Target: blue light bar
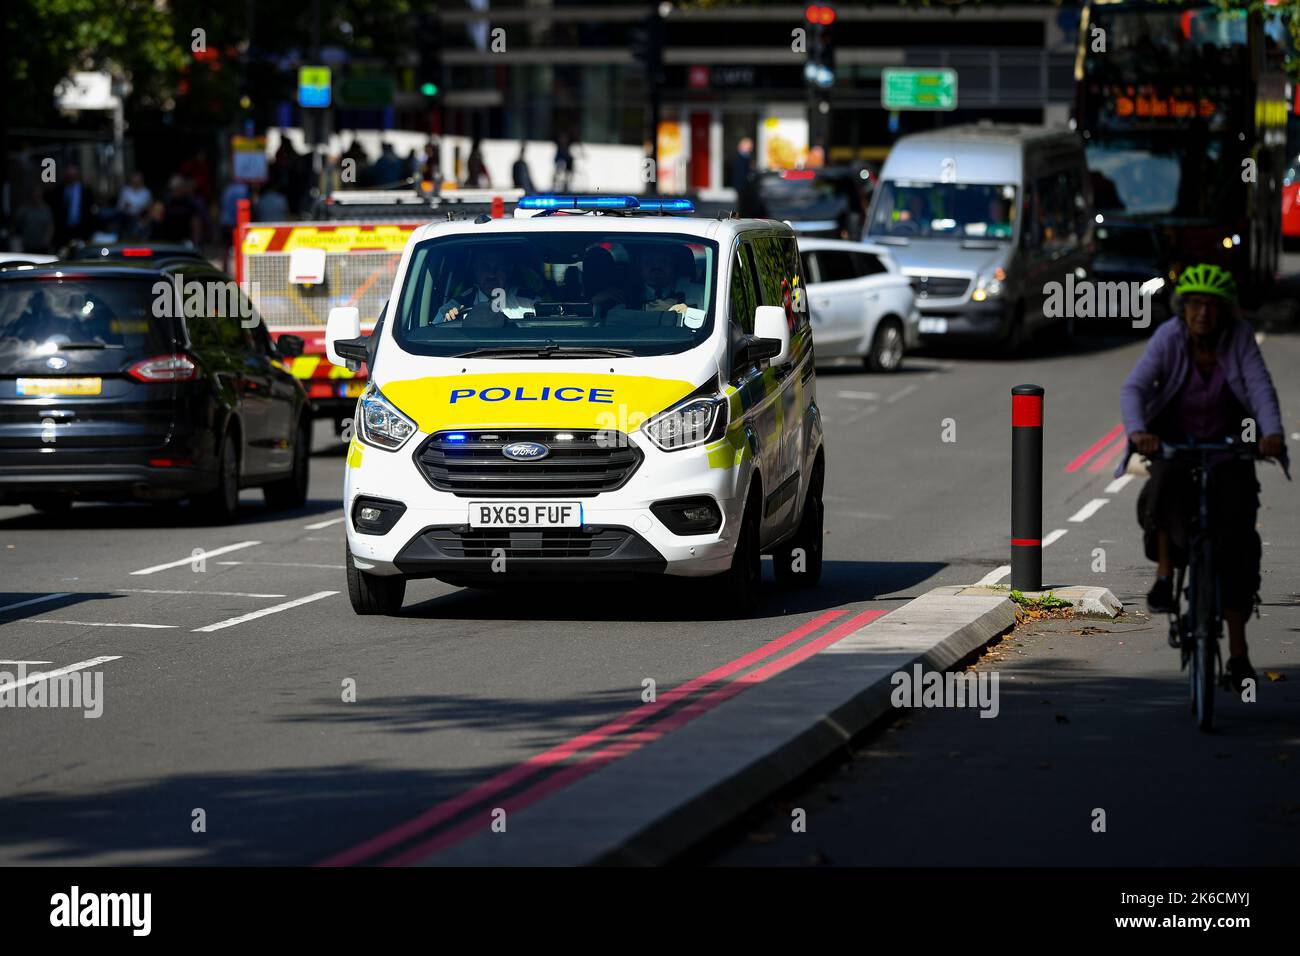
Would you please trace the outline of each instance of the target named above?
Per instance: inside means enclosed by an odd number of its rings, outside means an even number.
[[[634,196],[537,194],[524,196],[519,200],[518,209],[565,209],[584,210],[607,209],[636,209],[639,201]]]
[[[683,198],[673,199],[640,199],[638,208],[642,211],[653,212],[676,212],[695,213],[695,208],[692,200]]]

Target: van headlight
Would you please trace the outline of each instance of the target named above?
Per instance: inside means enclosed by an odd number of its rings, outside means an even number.
[[[976,287],[972,295],[973,301],[981,302],[989,298],[998,296],[1002,290],[1002,282],[1005,278],[1005,271],[999,266],[992,274],[980,274],[977,280]]]
[[[654,417],[643,426],[642,430],[656,446],[665,451],[674,451],[696,446],[720,439],[725,433],[729,418],[729,401],[723,395],[690,399]]]
[[[369,384],[358,402],[359,419],[358,437],[365,443],[378,448],[391,451],[399,449],[416,430],[415,424],[389,401],[382,394],[373,384]]]

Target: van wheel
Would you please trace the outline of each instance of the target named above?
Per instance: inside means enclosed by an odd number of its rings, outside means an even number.
[[[895,372],[900,366],[904,356],[904,341],[902,328],[896,319],[891,318],[880,321],[873,338],[870,351],[863,361],[869,371],[880,372]]]
[[[238,470],[238,455],[233,433],[228,429],[222,438],[217,466],[217,484],[213,491],[194,497],[193,504],[203,512],[202,517],[206,522],[213,524],[230,524],[236,520],[238,513],[239,487]]]
[[[305,423],[301,425],[295,438],[292,469],[289,476],[263,486],[263,492],[266,503],[271,509],[282,510],[297,509],[303,507],[307,500],[309,479],[311,426]]]
[[[350,548],[345,545],[345,563],[349,598],[354,611],[357,615],[395,615],[400,612],[404,597],[406,582],[403,576],[383,576],[369,574],[356,568]]]
[[[745,507],[731,568],[722,575],[722,595],[724,599],[724,613],[735,618],[746,618],[752,616],[757,607],[761,590],[762,563],[759,545],[760,496],[752,490]]]
[[[793,538],[774,553],[773,558],[776,579],[782,586],[790,588],[808,588],[818,585],[821,576],[823,560],[823,541],[824,508],[823,501],[824,468],[819,460],[812,475],[799,527]]]

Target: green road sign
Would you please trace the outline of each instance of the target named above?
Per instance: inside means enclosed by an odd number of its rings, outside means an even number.
[[[957,72],[951,69],[925,69],[885,68],[882,72],[882,107],[887,110],[954,110],[957,106]]]
[[[324,108],[331,106],[331,72],[328,66],[301,66],[299,70],[298,101],[301,107]]]

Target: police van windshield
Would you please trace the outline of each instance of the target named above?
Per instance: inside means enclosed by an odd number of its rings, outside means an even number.
[[[713,327],[717,243],[683,235],[586,232],[474,237],[458,235],[427,240],[415,248],[393,325],[393,337],[406,352],[435,356],[517,358],[647,356],[683,352],[707,340]]]

